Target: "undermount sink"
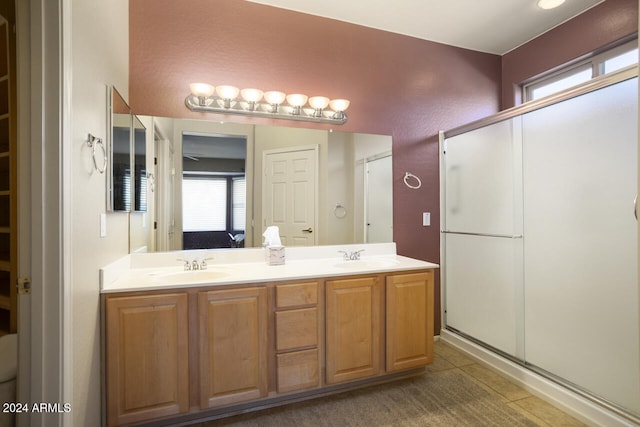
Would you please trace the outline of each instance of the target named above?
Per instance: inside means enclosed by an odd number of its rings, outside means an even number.
[[[371,259],[351,260],[347,260],[336,263],[334,266],[339,268],[350,269],[367,269],[386,268],[395,266],[399,264],[398,260],[392,259],[387,259],[381,258],[379,259]]]
[[[196,270],[178,271],[158,272],[150,273],[151,280],[158,283],[164,283],[168,284],[173,283],[177,284],[198,283],[205,283],[218,280],[229,275],[228,272],[212,270]]]

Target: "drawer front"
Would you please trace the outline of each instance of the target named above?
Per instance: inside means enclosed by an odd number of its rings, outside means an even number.
[[[317,308],[308,308],[278,312],[275,313],[276,321],[276,347],[277,351],[285,351],[300,348],[317,346],[318,342],[318,325]]]
[[[277,392],[282,393],[300,390],[314,388],[319,386],[319,358],[317,349],[307,350],[277,355]]]
[[[276,288],[276,307],[279,309],[296,307],[316,305],[318,300],[318,287],[317,283],[313,282],[312,283],[277,285]]]

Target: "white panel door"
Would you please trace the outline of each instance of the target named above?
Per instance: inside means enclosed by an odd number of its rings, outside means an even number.
[[[282,244],[286,246],[307,246],[316,245],[317,177],[318,150],[317,146],[271,150],[265,151],[263,157],[263,213],[264,217],[263,232],[266,227],[275,225],[279,227]]]
[[[637,187],[637,77],[600,90],[523,115],[524,154],[525,304],[525,360],[640,415],[640,402],[637,223],[633,211]]]

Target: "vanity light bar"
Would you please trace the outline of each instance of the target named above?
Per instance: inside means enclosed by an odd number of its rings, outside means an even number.
[[[302,94],[287,94],[277,91],[262,92],[261,90],[252,88],[240,90],[234,86],[224,85],[215,87],[205,83],[191,83],[190,88],[191,94],[186,97],[185,104],[189,110],[225,114],[237,114],[251,116],[343,125],[347,119],[345,112],[349,105],[349,101],[344,99],[337,99],[331,100],[321,96],[308,97]],[[241,100],[237,99],[240,94]],[[283,105],[286,99],[287,104]]]

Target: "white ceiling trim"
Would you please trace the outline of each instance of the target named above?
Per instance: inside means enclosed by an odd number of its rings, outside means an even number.
[[[582,13],[605,0],[567,0],[559,8],[544,11],[536,6],[537,0],[331,0],[247,0],[253,2],[337,20],[473,50],[502,55]]]

